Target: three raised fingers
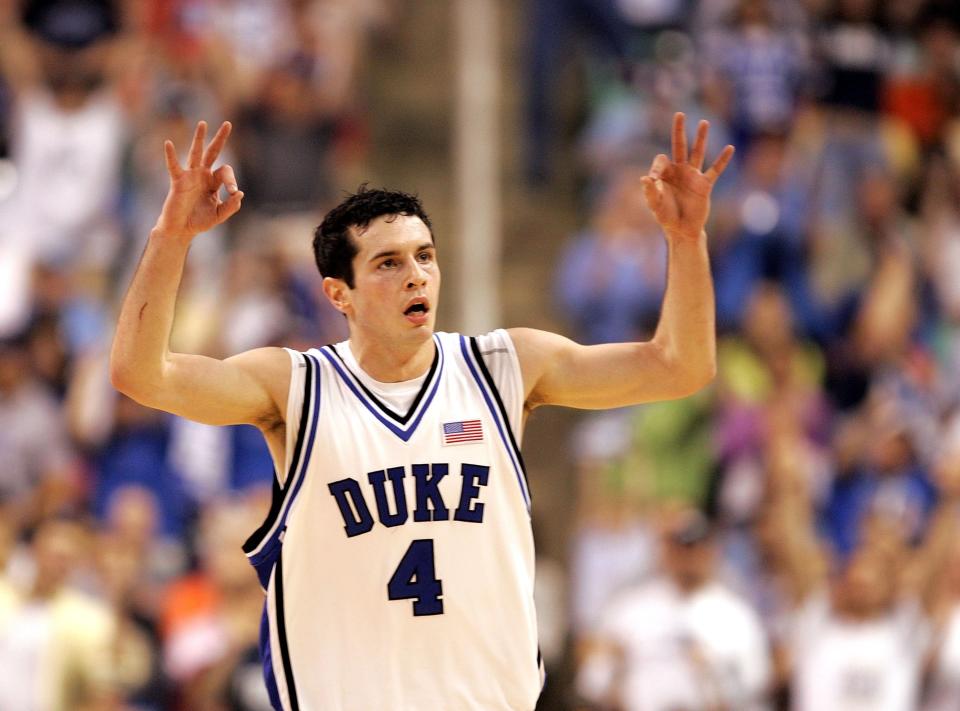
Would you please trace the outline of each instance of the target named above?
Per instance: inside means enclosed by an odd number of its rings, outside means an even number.
[[[187,169],[200,167],[211,168],[222,150],[232,130],[232,124],[226,121],[222,124],[204,151],[203,145],[207,127],[206,122],[200,121],[197,125],[191,144],[186,163]],[[166,140],[164,144],[164,150],[166,165],[169,173],[174,179],[184,173],[177,157],[176,149],[172,141]],[[236,182],[231,170],[229,181],[222,181],[227,185],[233,185],[233,190],[236,191]]]
[[[705,159],[709,127],[709,123],[704,120],[699,121],[693,148],[688,157],[685,130],[685,115],[681,112],[677,112],[674,117],[672,136],[673,154],[674,163],[687,162],[697,170],[701,170]],[[711,184],[715,182],[726,168],[734,153],[733,145],[727,145],[704,175],[710,180]]]

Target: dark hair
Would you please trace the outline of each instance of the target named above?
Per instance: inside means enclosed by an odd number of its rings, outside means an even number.
[[[321,276],[343,279],[350,288],[354,287],[353,259],[358,252],[358,247],[350,234],[350,227],[362,231],[375,219],[385,215],[394,217],[399,215],[419,217],[427,227],[433,237],[431,222],[417,196],[403,192],[380,189],[368,189],[364,183],[357,191],[328,212],[321,224],[315,230],[313,242],[315,260]]]

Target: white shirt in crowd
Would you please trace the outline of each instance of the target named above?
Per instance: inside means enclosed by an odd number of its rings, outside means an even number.
[[[828,595],[821,592],[810,597],[798,611],[793,632],[794,677],[792,681],[792,711],[913,711],[918,708],[923,660],[929,646],[930,632],[918,602],[911,600],[901,602],[888,614],[869,621],[853,621],[840,618],[833,611]]]
[[[955,711],[960,708],[960,604],[953,608],[946,621],[931,676],[928,697],[922,711]]]
[[[118,245],[119,233],[115,216],[119,192],[122,152],[126,134],[123,109],[115,93],[106,89],[94,94],[81,106],[71,111],[61,109],[46,91],[38,90],[23,93],[18,99],[13,116],[12,156],[18,172],[17,186],[12,196],[0,205],[0,241],[13,240],[17,243],[29,245],[34,259],[47,263],[102,267],[108,265]]]
[[[626,711],[669,711],[680,708],[692,711],[723,706],[744,711],[763,709],[771,671],[768,645],[758,616],[743,599],[719,583],[709,583],[693,593],[685,595],[666,579],[656,579],[624,593],[614,600],[602,616],[598,632],[608,652],[596,654],[586,661],[578,679],[578,691],[590,700],[617,698]]]

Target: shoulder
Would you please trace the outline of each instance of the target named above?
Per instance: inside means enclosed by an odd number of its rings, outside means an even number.
[[[498,356],[509,356],[516,357],[516,351],[511,332],[505,329],[496,329],[484,334],[478,335],[473,339],[482,355],[486,358]]]
[[[743,623],[749,623],[759,618],[747,599],[724,584],[715,582],[705,587],[697,597],[697,604],[701,605],[712,615],[726,616],[731,619],[735,619]]]
[[[452,350],[457,350],[473,351],[475,355],[480,355],[487,361],[505,356],[512,359],[517,359],[517,351],[514,338],[516,332],[530,329],[508,329],[498,328],[485,333],[472,336],[450,332],[437,332],[435,335],[441,343],[448,356]]]
[[[60,631],[68,634],[74,639],[84,639],[91,640],[108,636],[114,628],[114,620],[108,607],[99,600],[79,590],[64,589],[54,599],[52,608],[55,618],[61,623]]]
[[[531,366],[541,365],[565,351],[576,348],[577,344],[564,336],[547,331],[524,327],[506,329],[505,332],[512,341],[522,365]]]
[[[658,577],[655,577],[625,588],[615,594],[606,607],[606,615],[608,619],[626,619],[639,617],[656,616],[663,614],[665,610],[675,610],[678,599],[676,594],[670,585]]]
[[[253,373],[268,371],[290,370],[291,354],[296,352],[282,347],[264,347],[246,351],[230,357],[226,360]]]
[[[226,359],[232,364],[241,369],[252,377],[264,383],[274,384],[278,381],[284,381],[289,384],[292,363],[295,362],[296,352],[280,347],[264,347],[243,352]]]
[[[506,330],[514,346],[518,363],[522,374],[526,397],[529,401],[533,395],[533,391],[548,370],[564,363],[568,363],[577,346],[572,340],[558,334],[537,329],[523,327]],[[529,407],[535,407],[543,402],[528,402]]]
[[[292,369],[295,364],[303,362],[296,351],[280,347],[264,347],[243,352],[230,357],[227,361],[244,372],[268,392],[281,415],[286,412],[286,403],[292,378]]]

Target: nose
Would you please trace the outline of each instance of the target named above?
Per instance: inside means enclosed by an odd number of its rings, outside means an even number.
[[[411,259],[411,267],[407,279],[407,288],[414,288],[425,285],[427,281],[427,272],[416,259]]]

